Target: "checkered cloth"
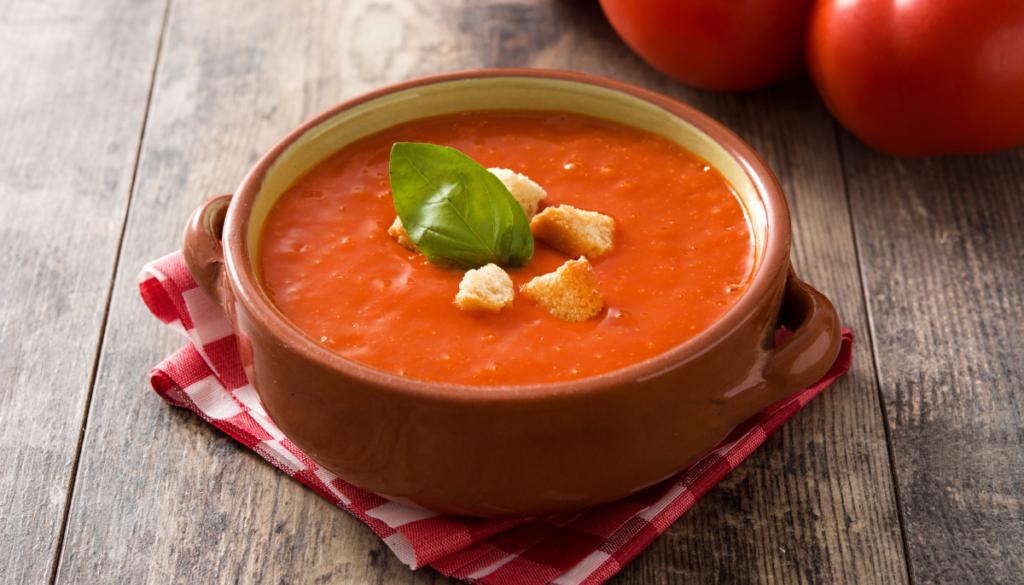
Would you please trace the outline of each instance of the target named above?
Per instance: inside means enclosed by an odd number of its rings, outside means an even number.
[[[220,307],[199,289],[186,268],[179,252],[147,264],[140,276],[141,295],[154,316],[192,340],[150,372],[152,386],[163,399],[173,405],[189,409],[366,524],[382,538],[401,561],[415,569],[429,564],[447,576],[485,585],[601,584],[620,570],[796,412],[850,367],[853,334],[844,330],[842,351],[829,372],[817,383],[773,405],[741,424],[721,443],[697,463],[673,477],[622,500],[580,512],[533,518],[490,520],[440,515],[387,500],[346,482],[315,463],[291,443],[270,419],[243,371],[233,332]]]

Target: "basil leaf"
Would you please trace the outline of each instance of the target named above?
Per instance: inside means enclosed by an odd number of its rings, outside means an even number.
[[[417,143],[397,143],[392,148],[389,169],[391,185],[396,211],[408,236],[432,264],[443,267],[476,268],[492,263],[505,267],[522,267],[531,259],[534,251],[533,237],[523,208],[496,176],[464,154],[453,148]]]

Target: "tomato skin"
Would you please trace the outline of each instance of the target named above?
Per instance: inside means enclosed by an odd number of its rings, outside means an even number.
[[[718,91],[742,91],[776,83],[795,77],[804,71],[804,35],[806,19],[813,0],[601,0],[602,8],[614,28],[630,47],[652,66],[669,76],[688,85]]]
[[[808,20],[806,46],[808,69],[829,110],[849,130],[867,144],[889,154],[912,157],[993,152],[1024,144],[1024,0],[816,0]]]

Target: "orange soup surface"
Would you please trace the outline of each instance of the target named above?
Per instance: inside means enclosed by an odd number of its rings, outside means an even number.
[[[421,379],[472,385],[513,385],[560,381],[597,375],[648,359],[683,343],[716,321],[736,302],[751,280],[754,261],[754,237],[744,205],[725,178],[705,161],[661,136],[612,122],[562,112],[476,111],[424,119],[396,126],[353,143],[325,159],[288,189],[270,212],[261,235],[259,252],[261,281],[273,302],[290,321],[336,353],[385,371]],[[591,260],[605,308],[595,319],[572,324],[553,317],[519,291],[533,277],[553,272],[569,258],[537,242],[534,257],[525,268],[507,269],[516,289],[513,308],[494,313],[461,311],[454,302],[464,271],[437,268],[400,245],[386,233],[396,216],[389,183],[389,153],[394,142],[427,142],[454,147],[488,168],[505,167],[531,178],[548,192],[541,208],[563,204],[611,216],[616,222],[613,251]]]

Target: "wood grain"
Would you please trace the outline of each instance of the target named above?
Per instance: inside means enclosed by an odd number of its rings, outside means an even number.
[[[744,583],[767,582],[822,583],[906,582],[907,574],[881,410],[869,342],[868,325],[836,136],[831,119],[806,78],[768,90],[738,94],[716,94],[683,87],[652,70],[619,42],[598,9],[581,2],[563,2],[563,6],[574,15],[574,49],[561,64],[547,54],[545,66],[580,69],[653,89],[701,109],[736,132],[765,159],[786,191],[793,223],[793,262],[800,276],[834,301],[845,325],[858,335],[851,372],[805,408],[616,577],[612,583]]]
[[[762,155],[779,178],[789,201],[793,225],[793,262],[799,275],[834,301],[845,326],[857,334],[852,370],[796,415],[622,574],[622,583],[790,582],[795,583],[900,583],[908,580],[882,415],[870,346],[869,332],[837,145],[829,117],[808,81],[800,80],[786,85],[738,96],[702,95],[691,101],[736,131]]]
[[[345,3],[322,1],[284,7],[271,2],[235,0],[218,4],[189,0],[172,3],[120,260],[58,581],[86,581],[100,574],[107,582],[445,582],[432,570],[408,571],[366,528],[190,414],[162,405],[146,386],[145,372],[184,342],[149,317],[137,295],[135,277],[143,263],[175,249],[188,212],[205,197],[231,190],[261,151],[301,121],[340,100],[396,81],[444,71],[493,66],[549,67],[589,72],[643,85],[696,105],[735,129],[765,156],[789,193],[796,225],[794,255],[802,276],[836,300],[845,322],[860,334],[867,326],[834,127],[806,81],[752,94],[725,96],[688,90],[647,67],[617,39],[594,2],[356,1]],[[795,418],[617,578],[617,583],[687,582],[902,582],[906,576],[880,407],[866,336],[860,337],[852,373]]]
[[[39,583],[49,579],[60,538],[70,484],[121,235],[154,64],[163,11],[161,1],[142,1],[127,7],[111,1],[57,1],[45,3],[19,0],[0,2],[0,174],[0,350],[0,500],[0,582]]]
[[[164,405],[148,386],[147,371],[185,341],[159,324],[141,304],[135,279],[144,263],[177,249],[187,215],[203,198],[231,191],[260,153],[298,123],[344,98],[393,81],[437,71],[444,56],[434,52],[452,38],[425,3],[303,3],[300,8],[272,2],[197,2],[173,2],[168,19],[110,313],[57,582],[96,581],[142,583],[277,582],[364,583],[396,581],[430,583],[437,574],[429,570],[412,575],[369,529],[193,415]]]
[[[1024,148],[983,156],[946,157],[927,160],[896,159],[871,150],[844,132],[845,167],[872,316],[879,369],[902,498],[910,558],[916,583],[995,583],[1024,581],[1024,404],[1020,396],[1024,376]]]

